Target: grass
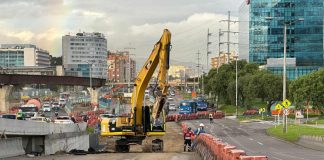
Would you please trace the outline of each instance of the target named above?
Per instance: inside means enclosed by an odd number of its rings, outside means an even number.
[[[307,124],[324,124],[324,119],[321,119],[317,120],[312,120],[307,122]]]
[[[250,116],[239,116],[238,119],[239,121],[254,120],[264,120],[269,121],[274,120],[274,117],[264,115],[262,119],[262,116],[260,115],[252,115]]]
[[[227,114],[225,115],[234,115],[236,112],[236,106],[232,105],[221,105],[219,109],[220,110],[224,112],[225,113]],[[238,107],[238,113],[241,114],[244,112],[245,108]]]
[[[299,125],[289,125],[288,127],[288,131],[285,135],[282,130],[282,125],[280,125],[276,127],[274,126],[268,129],[267,128],[267,133],[270,135],[292,142],[294,142],[298,141],[299,137],[303,135],[309,135],[324,136],[324,129],[311,127],[307,126]]]

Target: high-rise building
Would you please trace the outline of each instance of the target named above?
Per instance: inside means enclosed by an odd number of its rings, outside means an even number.
[[[238,47],[238,51],[239,59],[243,59],[247,61],[248,63],[249,59],[249,4],[248,6],[249,1],[243,1],[239,9],[239,31],[238,40],[239,42]]]
[[[0,51],[0,66],[3,68],[7,67],[12,67],[33,66],[49,66],[50,64],[50,59],[49,52],[45,50],[39,48],[35,45],[29,44],[1,44]]]
[[[108,80],[114,82],[123,82],[121,83],[133,82],[135,78],[136,74],[136,62],[130,56],[128,51],[108,51],[108,56],[107,60],[108,66]]]
[[[323,37],[324,37],[323,30],[324,9],[323,0],[252,0],[249,4],[250,19],[249,34],[249,61],[263,65],[265,65],[267,69],[277,74],[282,74],[283,66],[282,60],[284,51],[284,24],[287,24],[287,56],[288,60],[287,71],[287,75],[288,79],[293,79],[318,69],[319,67],[323,67],[324,56]]]
[[[82,32],[84,33],[78,33],[75,35],[66,35],[62,37],[63,64],[66,71],[70,73],[74,72],[76,76],[85,77],[90,77],[90,68],[92,68],[91,72],[91,76],[95,78],[107,78],[107,65],[106,61],[107,55],[107,41],[104,35],[101,33],[96,32],[92,33],[88,33]]]

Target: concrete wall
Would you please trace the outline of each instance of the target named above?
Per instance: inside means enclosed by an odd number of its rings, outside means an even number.
[[[4,119],[0,119],[0,132],[6,131],[4,132],[8,135],[44,135],[60,133],[77,132],[81,132],[86,131],[86,123],[70,124],[62,124],[46,123],[27,121],[18,120]]]
[[[22,145],[22,138],[18,137],[16,138],[0,139],[0,158],[5,158],[9,157],[22,155],[26,153],[25,152]]]
[[[73,149],[83,150],[87,151],[89,147],[89,135],[85,133],[65,133],[63,134],[57,134],[45,136],[45,155],[55,154],[56,152],[61,151],[69,152],[70,151]]]
[[[311,136],[303,135],[303,137],[302,135],[297,143],[298,144],[303,146],[309,148],[316,150],[324,151],[324,137],[320,136]]]
[[[9,85],[3,85],[5,86],[0,86],[0,97],[1,101],[0,102],[0,112],[8,112],[9,110],[9,95],[12,90],[13,86]]]

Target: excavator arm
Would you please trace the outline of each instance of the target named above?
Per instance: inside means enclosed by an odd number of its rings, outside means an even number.
[[[161,92],[156,96],[156,101],[153,107],[152,116],[153,118],[157,118],[161,112],[164,102],[164,97],[166,96],[168,87],[167,86],[167,75],[169,67],[169,59],[171,39],[171,33],[166,29],[165,29],[162,36],[159,41],[155,44],[154,48],[149,57],[135,79],[135,87],[132,96],[132,108],[133,122],[131,122],[135,128],[142,125],[142,117],[143,115],[142,108],[144,96],[144,93],[153,75],[153,74],[159,64],[158,83],[158,89]]]

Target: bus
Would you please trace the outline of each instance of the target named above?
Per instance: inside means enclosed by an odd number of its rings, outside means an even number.
[[[197,111],[197,107],[196,102],[195,102],[191,100],[184,100],[180,102],[179,109],[180,109],[179,114],[189,114],[196,113]]]

